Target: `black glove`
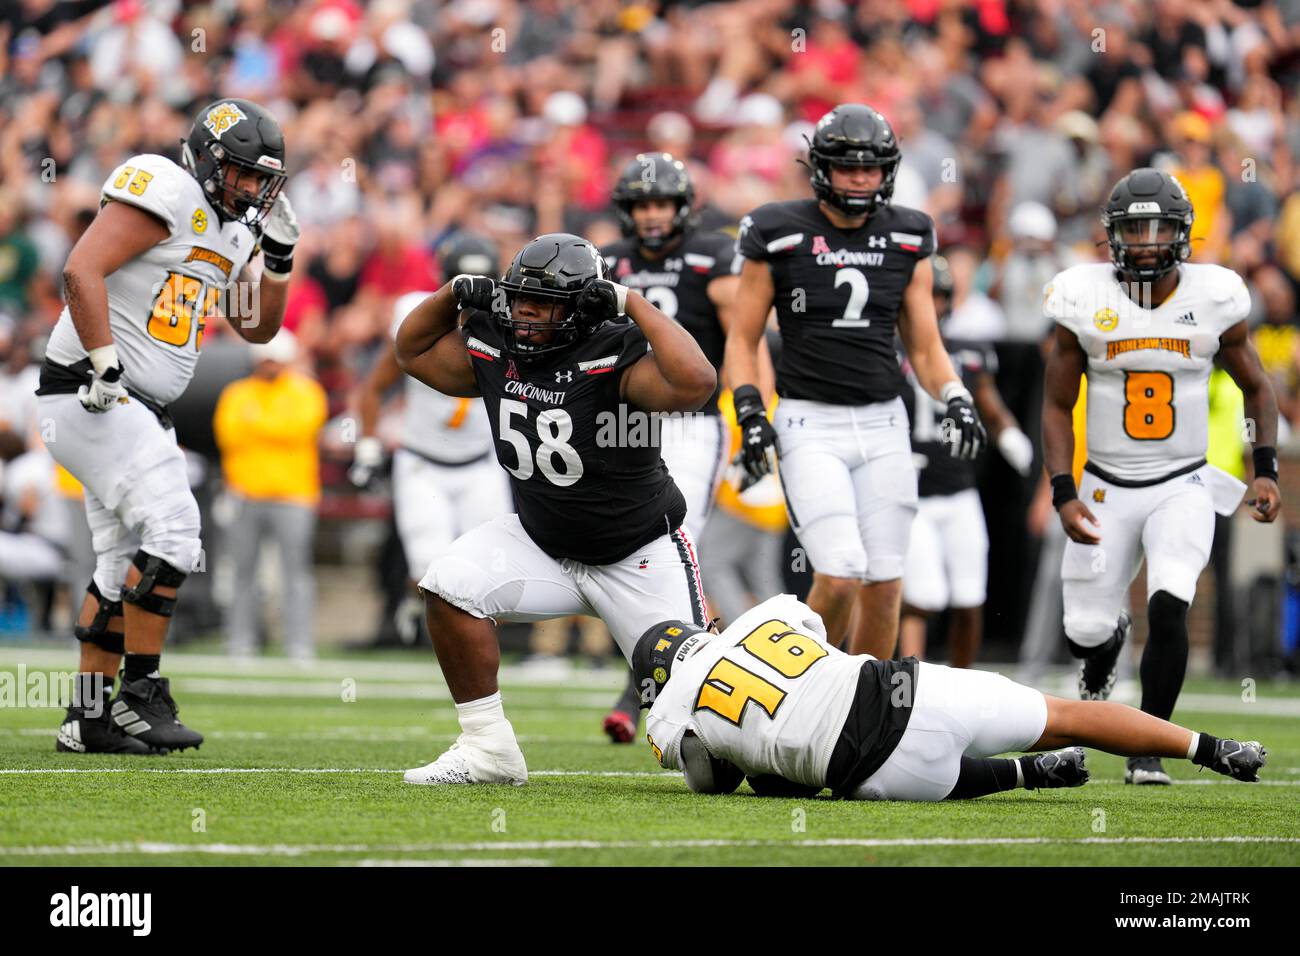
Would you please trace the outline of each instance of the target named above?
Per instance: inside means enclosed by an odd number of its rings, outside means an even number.
[[[589,281],[575,300],[575,311],[594,324],[613,319],[625,314],[628,288],[607,279],[597,278]]]
[[[734,391],[734,400],[737,422],[742,431],[741,459],[748,476],[755,481],[774,471],[779,450],[777,435],[767,416],[760,394],[755,386],[745,384]]]
[[[497,290],[495,281],[489,277],[461,274],[453,278],[453,293],[458,304],[463,309],[474,309],[487,312],[495,312]]]
[[[979,456],[987,443],[987,434],[971,402],[963,396],[954,396],[948,402],[946,415],[942,423],[942,432],[944,440],[949,446],[951,456],[970,461]]]

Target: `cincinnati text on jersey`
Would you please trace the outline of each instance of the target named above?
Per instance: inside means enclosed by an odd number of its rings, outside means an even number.
[[[842,248],[831,250],[824,237],[817,234],[813,239],[811,251],[818,265],[832,265],[836,266],[853,265],[878,266],[883,265],[885,255],[880,252],[868,252]],[[870,236],[867,241],[874,247],[877,243],[882,246],[888,246],[884,237]]]
[[[506,380],[504,390],[508,394],[555,405],[563,405],[567,392],[543,388],[517,380]]]
[[[1161,337],[1140,337],[1111,341],[1107,343],[1107,360],[1128,352],[1140,350],[1162,350],[1174,352],[1190,359],[1190,340],[1184,339]]]

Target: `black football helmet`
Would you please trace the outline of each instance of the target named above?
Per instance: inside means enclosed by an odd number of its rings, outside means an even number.
[[[196,117],[189,136],[181,141],[181,163],[200,184],[212,205],[223,219],[256,226],[268,215],[286,180],[284,139],[279,125],[269,112],[256,104],[244,99],[222,99],[202,109]],[[225,181],[227,162],[240,169],[266,175],[264,183],[257,196],[247,196]]]
[[[666,152],[639,154],[626,165],[617,182],[611,196],[624,236],[635,239],[648,250],[654,251],[666,245],[689,228],[695,195],[694,187],[685,164]],[[668,235],[645,238],[639,236],[632,215],[632,209],[637,201],[650,198],[666,198],[675,201],[677,210]]]
[[[870,214],[890,202],[901,158],[901,153],[893,130],[883,115],[869,106],[858,104],[840,104],[820,118],[809,141],[808,165],[813,190],[818,199],[851,216]],[[880,167],[883,171],[883,178],[879,188],[864,195],[853,195],[834,190],[831,184],[831,168],[832,164],[844,166]]]
[[[1111,260],[1121,277],[1130,281],[1153,281],[1174,270],[1191,256],[1191,230],[1194,219],[1193,207],[1183,186],[1172,174],[1144,166],[1132,171],[1115,184],[1101,212],[1101,221],[1106,231]],[[1134,255],[1154,248],[1158,253],[1154,262],[1138,262]]]
[[[571,346],[590,333],[602,320],[592,320],[576,311],[575,300],[592,279],[607,277],[607,265],[596,247],[589,241],[573,234],[553,233],[536,237],[519,250],[499,283],[506,293],[507,311],[496,316],[503,328],[505,348],[519,359],[527,360]],[[564,307],[564,316],[557,322],[541,323],[515,320],[510,309],[515,297],[552,303],[552,314],[556,305]],[[519,339],[515,333],[531,334],[552,331],[550,342],[536,345]]]
[[[683,659],[702,640],[707,640],[711,633],[702,628],[679,620],[668,620],[653,626],[642,635],[634,649],[631,662],[634,683],[640,693],[640,709],[648,709],[670,678],[674,663]]]
[[[497,245],[488,238],[466,231],[462,231],[454,234],[443,242],[437,250],[445,281],[449,281],[457,275],[495,276],[499,267],[499,253]]]

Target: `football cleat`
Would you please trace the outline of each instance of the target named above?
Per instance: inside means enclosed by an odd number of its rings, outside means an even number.
[[[117,697],[111,704],[110,715],[113,722],[124,732],[151,747],[171,751],[200,746],[204,739],[201,734],[187,727],[177,719],[178,709],[170,693],[169,679],[146,677],[132,682],[123,681]]]
[[[1127,759],[1124,784],[1147,785],[1169,785],[1173,782],[1164,769],[1160,757],[1136,757]]]
[[[1238,742],[1230,739],[1219,739],[1210,767],[1214,771],[1244,782],[1259,782],[1258,770],[1265,765],[1267,752],[1259,741]]]
[[[638,721],[625,711],[616,709],[607,714],[603,720],[602,729],[612,742],[618,744],[632,743],[636,736],[638,727]]]
[[[511,737],[512,749],[499,753],[490,753],[463,734],[460,738],[434,762],[405,772],[402,780],[407,784],[428,785],[505,784],[521,786],[527,783],[528,774],[523,755]]]
[[[1085,765],[1086,754],[1083,748],[1077,747],[1040,754],[1033,761],[1042,782],[1039,789],[1065,788],[1082,786],[1089,781],[1090,774]]]
[[[145,755],[166,753],[166,750],[151,747],[144,742],[125,733],[109,719],[108,713],[101,711],[98,717],[89,717],[84,708],[73,706],[68,708],[57,735],[56,751],[72,753],[99,753]]]
[[[1132,631],[1132,621],[1128,611],[1123,611],[1120,616],[1117,629],[1120,636],[1114,647],[1104,652],[1085,658],[1081,665],[1078,680],[1080,699],[1087,700],[1107,700],[1113,691],[1116,682],[1119,656]]]

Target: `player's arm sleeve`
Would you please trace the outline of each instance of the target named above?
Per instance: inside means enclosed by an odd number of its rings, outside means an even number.
[[[180,199],[180,184],[177,179],[177,169],[169,164],[164,164],[159,157],[142,154],[133,157],[120,165],[109,174],[101,192],[101,205],[109,201],[122,202],[139,208],[161,220],[174,235],[178,227],[177,215]],[[207,228],[219,229],[219,224],[213,223]]]

